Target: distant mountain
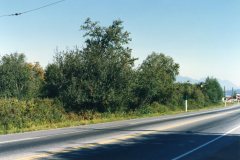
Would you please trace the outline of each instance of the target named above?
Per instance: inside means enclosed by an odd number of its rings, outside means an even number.
[[[199,80],[184,76],[177,76],[176,81],[180,83],[183,83],[189,81],[189,83],[195,84],[197,83],[204,82],[205,80],[205,78],[199,79]],[[228,80],[224,80],[218,79],[218,81],[223,88],[225,85],[225,89],[231,91],[233,87],[234,91],[235,90],[240,89],[239,85],[238,87],[236,84],[235,86],[235,84]],[[239,90],[239,94],[240,92],[240,90]]]
[[[183,76],[177,76],[176,79],[177,82],[182,83],[188,82],[192,84],[195,84],[203,81],[195,79],[189,77]]]
[[[227,95],[225,96],[231,96],[233,94],[232,90],[226,90],[225,94]],[[239,95],[240,93],[240,89],[236,89],[236,91],[234,88],[234,92],[238,93]]]
[[[218,80],[222,87],[226,86],[225,87],[225,89],[228,90],[232,90],[232,88],[235,90],[240,89],[240,87],[231,82],[232,81],[218,79]]]

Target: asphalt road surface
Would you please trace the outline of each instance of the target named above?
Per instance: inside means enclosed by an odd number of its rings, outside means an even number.
[[[175,115],[158,117],[137,119],[114,122],[66,128],[52,130],[31,132],[18,134],[0,135],[0,159],[22,159],[27,160],[32,159],[43,160],[58,159],[81,160],[240,160],[240,106],[234,106],[221,109],[201,112],[187,113]]]

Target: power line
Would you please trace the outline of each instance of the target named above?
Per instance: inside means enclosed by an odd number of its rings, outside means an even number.
[[[67,1],[65,0],[58,0],[60,1],[55,1],[55,2],[44,5],[37,8],[32,9],[21,12],[17,12],[12,14],[9,14],[1,15],[0,18],[2,17],[13,16],[20,16],[20,15],[35,11],[45,8],[51,6],[55,5],[64,1]]]

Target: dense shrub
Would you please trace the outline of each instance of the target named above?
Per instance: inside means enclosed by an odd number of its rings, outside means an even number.
[[[16,130],[21,130],[22,128],[26,128],[37,125],[41,125],[55,123],[64,120],[64,111],[60,104],[52,100],[46,99],[41,100],[39,99],[29,100],[7,99],[0,99],[0,130],[5,131],[13,129]]]
[[[44,72],[43,68],[38,64],[40,63],[28,63],[27,64],[26,59],[24,54],[20,54],[16,53],[15,54],[5,55],[0,59],[0,98],[9,98],[28,99],[35,98],[39,96],[41,96],[41,89],[43,84],[44,78]]]
[[[154,102],[151,104],[143,106],[137,110],[135,111],[143,115],[146,114],[158,114],[167,113],[170,109],[165,105],[159,104],[158,102]]]

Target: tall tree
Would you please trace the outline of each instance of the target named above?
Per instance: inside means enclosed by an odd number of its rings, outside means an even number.
[[[43,73],[43,69],[41,67],[38,63],[32,64],[27,63],[25,59],[25,55],[17,53],[3,56],[0,62],[0,96],[3,97],[9,97],[26,98],[30,98],[35,97],[39,95],[41,85],[44,77]]]
[[[207,77],[204,83],[203,92],[206,97],[207,97],[209,102],[212,103],[216,103],[220,101],[222,99],[223,95],[223,90],[220,85],[217,79],[215,78],[213,78]]]
[[[46,78],[47,84],[57,84],[55,87],[50,85],[59,91],[59,95],[63,101],[67,106],[72,107],[71,109],[76,110],[87,108],[94,108],[101,111],[107,111],[116,110],[125,105],[125,103],[128,93],[129,82],[131,77],[132,67],[135,59],[131,57],[131,49],[127,47],[127,46],[131,39],[129,37],[129,32],[125,31],[120,20],[113,21],[111,25],[107,27],[101,27],[98,22],[93,22],[88,18],[80,28],[84,31],[85,45],[82,50],[78,50],[78,49],[61,53],[56,56],[54,65],[55,69],[60,71],[61,80],[60,78],[57,82],[47,74],[50,68],[49,66],[46,72]],[[52,70],[53,66],[51,66]]]
[[[173,91],[173,86],[175,79],[178,74],[179,66],[172,58],[161,53],[157,53],[153,52],[152,54],[148,56],[146,60],[143,62],[138,71],[139,72],[138,76],[137,85],[138,83],[136,90],[135,88],[135,93],[139,97],[139,101],[140,105],[143,105],[147,103],[151,103],[155,101],[161,103],[166,104],[169,98],[170,98]]]

